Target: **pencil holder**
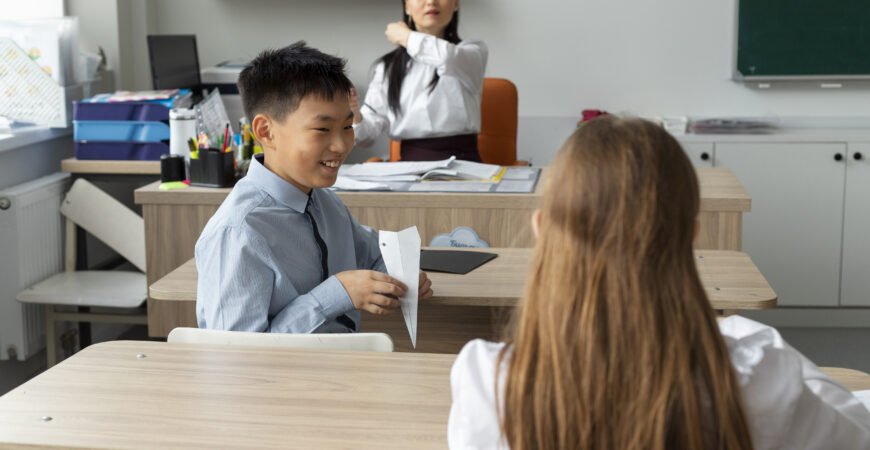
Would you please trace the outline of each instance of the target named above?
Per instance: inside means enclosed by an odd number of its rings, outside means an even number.
[[[199,150],[199,155],[198,159],[191,159],[189,168],[190,172],[190,183],[192,186],[215,187],[230,187],[235,183],[234,160],[232,152],[220,152],[215,149]]]

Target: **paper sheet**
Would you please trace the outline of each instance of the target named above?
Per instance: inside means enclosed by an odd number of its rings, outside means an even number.
[[[416,226],[397,232],[379,231],[379,243],[382,256],[389,275],[398,279],[408,287],[407,291],[400,299],[401,309],[413,347],[416,349],[418,297],[421,245],[421,239]]]
[[[381,182],[415,182],[419,180],[419,176],[415,175],[391,175],[389,176],[354,176],[352,179],[360,181]]]
[[[496,188],[496,192],[507,193],[530,193],[533,191],[535,184],[535,180],[523,181],[525,180],[507,180],[503,179]]]
[[[487,182],[472,182],[450,181],[432,181],[430,182],[424,182],[413,184],[409,187],[408,191],[413,192],[489,192],[495,184]]]
[[[505,180],[526,180],[533,179],[537,171],[537,168],[523,167],[508,167],[508,168],[503,178]]]
[[[383,190],[390,190],[389,186],[384,184],[358,180],[342,176],[338,176],[335,183],[333,184],[332,188],[344,190],[364,191]]]
[[[461,160],[456,160],[449,167],[449,169],[454,170],[468,179],[485,180],[489,180],[497,174],[501,168],[499,165],[487,164]]]

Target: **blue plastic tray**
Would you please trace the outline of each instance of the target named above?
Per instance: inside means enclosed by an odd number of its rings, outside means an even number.
[[[170,136],[170,129],[168,124],[160,122],[126,121],[74,121],[74,141],[116,141],[149,142],[159,142],[169,140]]]
[[[82,101],[74,102],[73,112],[74,120],[79,121],[157,121],[169,122],[169,108],[161,104],[149,102],[103,103],[94,103]]]
[[[85,141],[83,142],[75,142],[75,158],[82,160],[159,160],[162,155],[170,153],[168,144],[160,142],[145,143],[129,142],[111,142]]]

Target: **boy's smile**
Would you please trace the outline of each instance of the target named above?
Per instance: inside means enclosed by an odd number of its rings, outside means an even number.
[[[352,128],[353,114],[350,108],[347,95],[336,93],[331,101],[311,96],[306,97],[301,100],[297,109],[285,117],[283,121],[272,120],[270,128],[272,136],[271,145],[267,146],[265,164],[267,168],[304,192],[309,193],[312,188],[328,187],[334,184],[340,167],[352,149],[354,141],[354,133]]]

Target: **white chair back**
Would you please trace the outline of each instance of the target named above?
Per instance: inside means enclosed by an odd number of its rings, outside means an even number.
[[[78,179],[73,184],[66,196],[61,206],[61,213],[67,218],[110,247],[143,272],[146,272],[145,241],[144,220],[123,204],[89,182],[83,179]]]
[[[328,334],[324,333],[304,334],[266,333],[231,331],[179,327],[172,330],[168,336],[167,342],[178,343],[213,344],[248,346],[321,349],[365,351],[392,352],[394,348],[391,338],[386,333],[342,333]]]

